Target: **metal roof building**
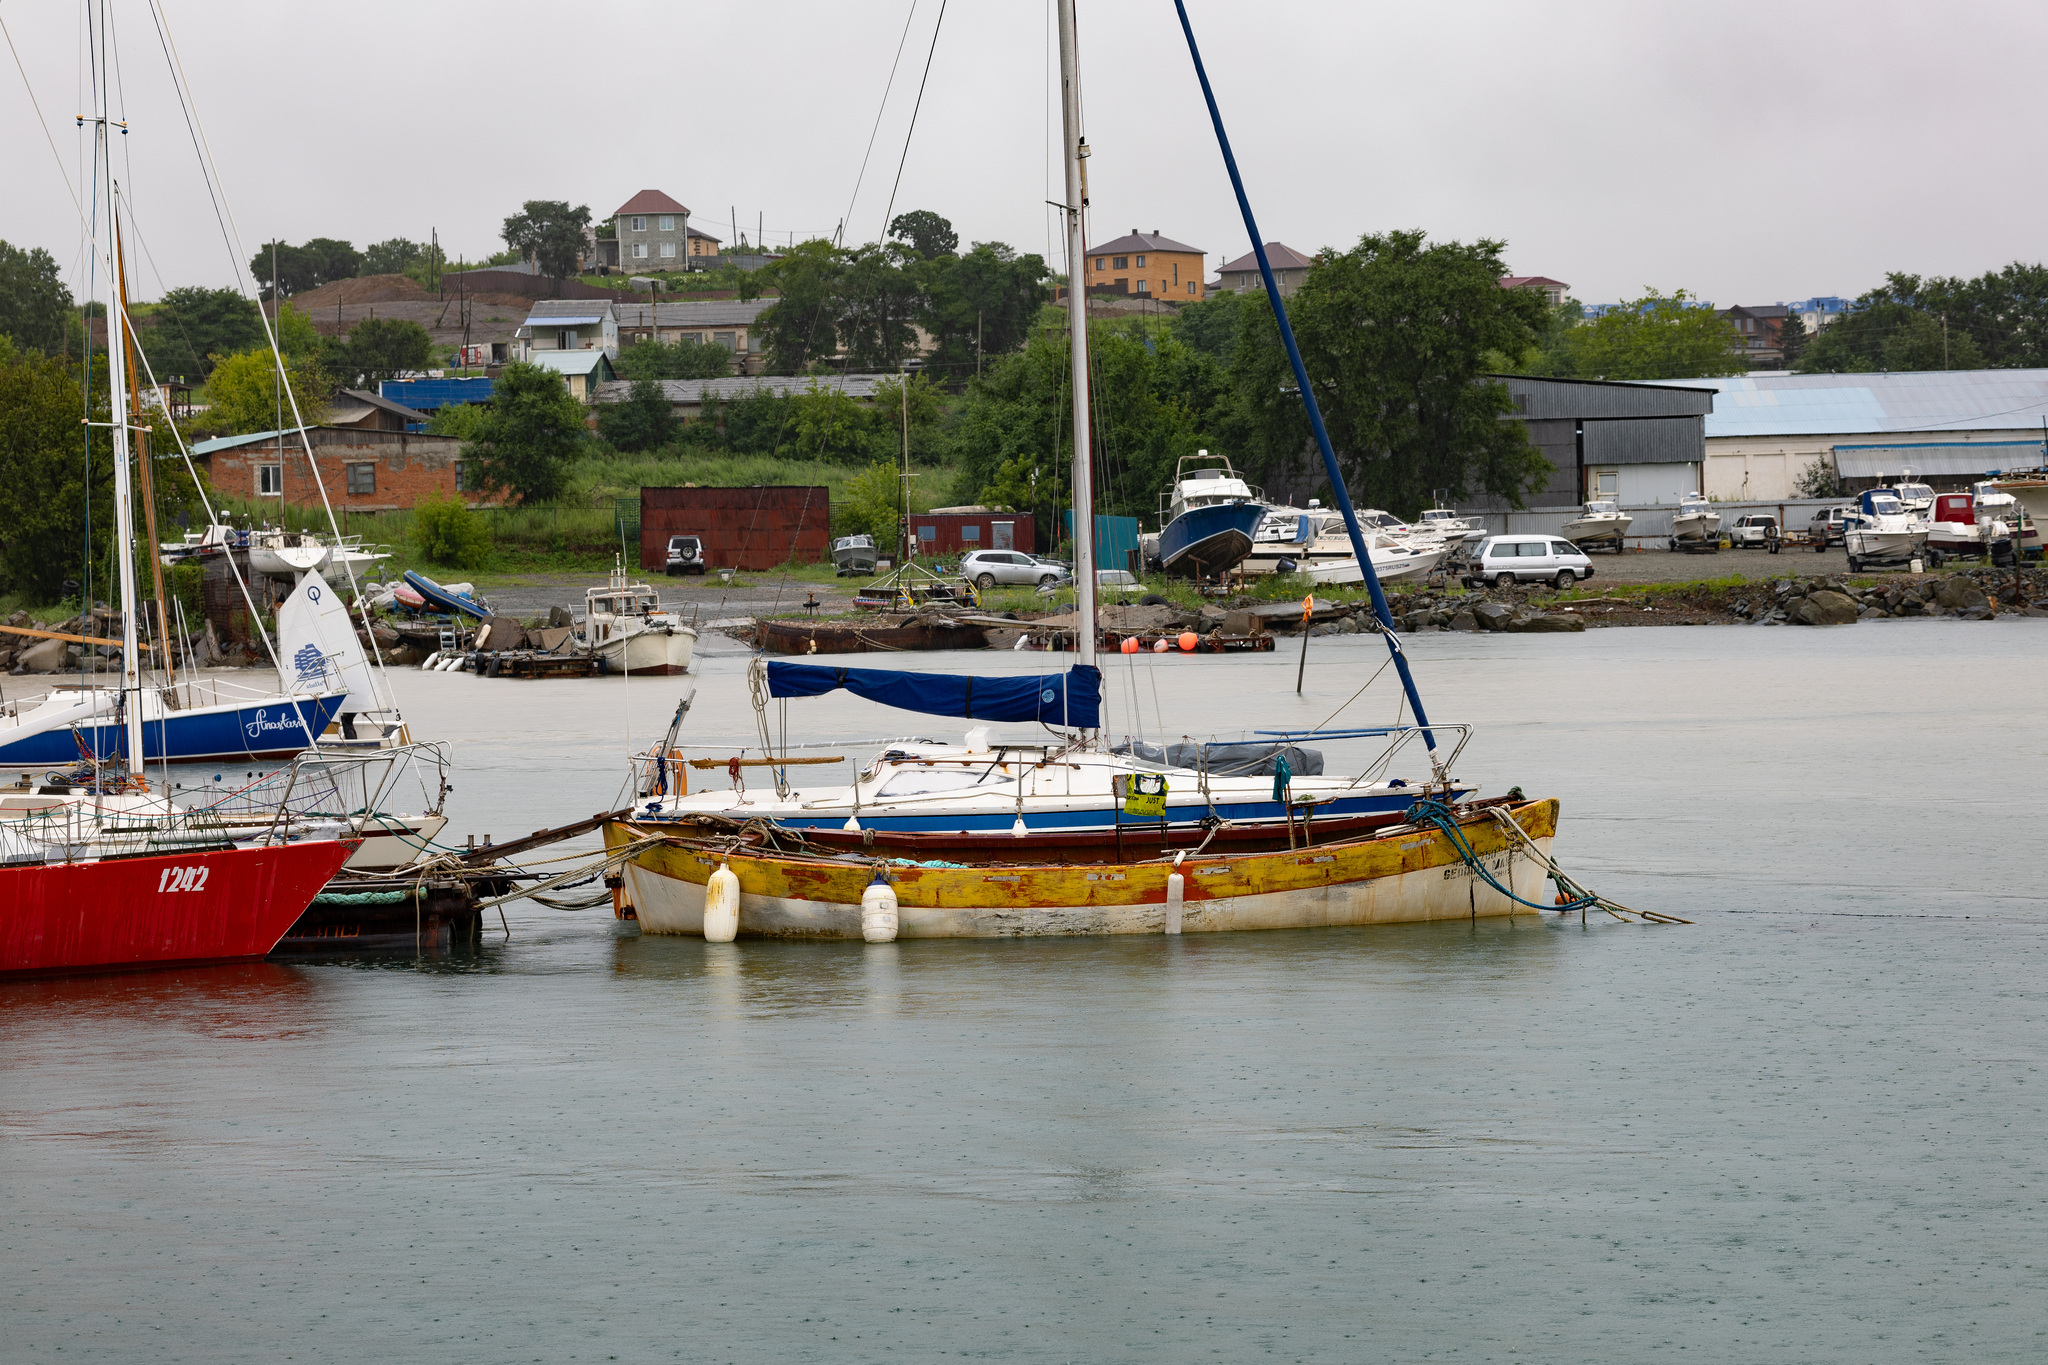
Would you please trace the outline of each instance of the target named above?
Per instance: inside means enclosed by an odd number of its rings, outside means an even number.
[[[1705,494],[1723,500],[1792,498],[1799,477],[1817,460],[1829,463],[1852,490],[1907,469],[1942,488],[1959,488],[1994,471],[2040,466],[2048,454],[2048,369],[1844,374],[1755,373],[1746,376],[1657,382],[1671,386],[1715,390],[1713,410],[1705,419],[1706,455]]]

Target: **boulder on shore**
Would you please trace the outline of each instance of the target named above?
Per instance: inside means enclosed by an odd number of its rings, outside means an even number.
[[[28,673],[52,673],[66,671],[71,666],[66,641],[52,639],[36,641],[22,651],[18,660],[18,667]]]
[[[1574,615],[1556,614],[1545,614],[1514,620],[1506,628],[1509,633],[1564,633],[1585,631],[1586,621]]]
[[[1505,629],[1513,618],[1514,614],[1511,609],[1502,604],[1490,601],[1481,603],[1472,610],[1481,629],[1489,631],[1500,631]]]
[[[1850,624],[1856,621],[1861,613],[1856,601],[1845,594],[1831,589],[1819,589],[1792,604],[1786,618],[1795,624],[1814,625],[1831,625]]]

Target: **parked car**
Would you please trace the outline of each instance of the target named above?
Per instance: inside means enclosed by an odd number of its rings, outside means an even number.
[[[1777,518],[1771,514],[1747,514],[1737,519],[1733,525],[1726,533],[1734,547],[1763,547],[1779,537],[1780,532]]]
[[[665,572],[671,577],[688,573],[702,574],[706,572],[706,563],[701,539],[694,535],[677,535],[670,537],[667,547]]]
[[[967,553],[961,559],[958,571],[961,578],[983,591],[998,584],[1047,586],[1071,575],[1071,570],[1064,565],[1021,552],[1000,550],[980,550]]]
[[[1103,603],[1135,601],[1146,594],[1147,590],[1142,580],[1126,570],[1096,570],[1098,601]],[[1042,581],[1038,589],[1038,595],[1049,597],[1074,592],[1070,570],[1066,578],[1053,581]]]
[[[1467,586],[1480,587],[1490,584],[1505,585],[1520,582],[1551,581],[1561,590],[1594,575],[1590,559],[1571,542],[1543,535],[1503,535],[1489,538],[1481,547],[1476,569],[1463,579]]]
[[[1812,520],[1809,532],[1810,538],[1820,546],[1844,544],[1847,524],[1854,511],[1852,507],[1838,506],[1817,511]]]

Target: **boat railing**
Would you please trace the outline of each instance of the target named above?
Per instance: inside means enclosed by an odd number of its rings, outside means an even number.
[[[1253,734],[1290,743],[1302,741],[1326,741],[1388,737],[1390,741],[1376,760],[1366,766],[1351,785],[1356,786],[1379,780],[1386,775],[1396,757],[1420,735],[1445,735],[1456,737],[1448,753],[1439,760],[1431,756],[1438,778],[1446,778],[1471,737],[1472,726],[1461,723],[1433,723],[1427,726],[1411,725],[1294,731],[1286,730],[1255,730]]]
[[[448,754],[441,744],[412,744],[360,753],[339,754],[310,752],[299,754],[291,763],[241,787],[205,793],[191,811],[209,813],[216,819],[246,826],[252,822],[318,816],[346,817],[380,812],[393,802],[407,775],[419,776],[423,809],[438,810],[447,788]]]

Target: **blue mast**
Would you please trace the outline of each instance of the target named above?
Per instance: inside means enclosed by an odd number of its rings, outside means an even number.
[[[1183,1],[1174,2],[1230,178],[1313,432],[1371,599],[1372,605],[1404,690],[1435,765],[1437,745],[1395,629],[1383,588],[1374,571],[1350,495],[1340,470],[1317,403],[1249,202]]]

